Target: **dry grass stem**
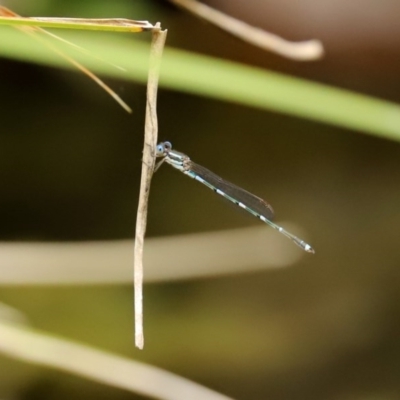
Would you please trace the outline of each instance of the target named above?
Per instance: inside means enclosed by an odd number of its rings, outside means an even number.
[[[5,7],[0,6],[0,25],[24,26],[37,27],[69,29],[78,30],[76,29],[87,30],[97,30],[119,32],[129,32],[131,33],[147,31],[152,31],[156,27],[147,21],[132,20],[121,18],[93,19],[81,18],[68,18],[46,17],[22,17]]]
[[[324,53],[323,47],[321,42],[317,40],[312,40],[300,42],[294,42],[288,41],[276,35],[259,28],[254,27],[235,18],[229,16],[206,5],[193,0],[169,0],[173,3],[187,10],[239,38],[263,49],[297,61],[310,61],[318,59],[322,57]]]
[[[73,65],[97,84],[111,96],[123,109],[129,113],[132,112],[131,108],[106,84],[92,72],[71,57],[67,55],[51,43],[43,39],[39,34],[45,34],[55,39],[74,47],[80,52],[96,58],[103,62],[105,62],[121,70],[121,68],[101,59],[98,57],[94,56],[84,49],[39,27],[25,26],[15,26],[15,28],[27,34],[47,47],[52,51]],[[20,17],[20,16],[9,9],[5,7],[0,7],[0,15],[7,18]],[[31,21],[30,17],[24,20]]]
[[[158,134],[157,107],[157,95],[160,65],[167,33],[166,29],[163,32],[157,23],[152,35],[152,41],[150,53],[150,61],[147,88],[146,117],[145,120],[145,133],[140,190],[136,224],[134,252],[134,293],[135,315],[135,343],[138,348],[142,349],[144,345],[143,326],[143,249],[147,220],[148,202],[151,180],[154,170],[156,149]]]

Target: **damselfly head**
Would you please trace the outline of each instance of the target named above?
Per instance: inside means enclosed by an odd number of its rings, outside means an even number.
[[[172,148],[172,144],[169,142],[162,142],[158,144],[156,148],[156,157],[165,157]]]

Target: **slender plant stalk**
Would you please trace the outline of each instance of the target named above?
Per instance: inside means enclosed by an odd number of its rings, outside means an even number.
[[[156,106],[157,106],[157,94],[161,59],[167,34],[166,30],[162,31],[158,23],[153,31],[150,55],[150,62],[147,85],[147,96],[145,126],[145,133],[139,201],[137,214],[134,253],[134,293],[135,315],[135,343],[138,348],[143,349],[144,343],[143,324],[143,250],[147,219],[148,203],[151,180],[154,170],[156,149],[158,134],[158,126]]]
[[[19,26],[25,26],[49,28],[55,28],[79,30],[113,31],[116,32],[136,32],[151,31],[156,27],[147,21],[142,21],[119,18],[109,19],[97,19],[75,18],[36,17],[22,17],[5,7],[0,6],[0,25]]]
[[[297,61],[313,61],[321,58],[324,53],[323,44],[318,40],[311,40],[300,42],[292,42],[259,28],[250,25],[240,20],[236,19],[195,0],[171,0],[169,1],[187,10],[226,31],[242,40],[259,47],[265,50],[273,52],[287,58]]]
[[[43,39],[39,34],[45,34],[76,48],[81,52],[88,53],[87,51],[43,29],[38,26],[44,26],[52,28],[87,29],[119,31],[120,27],[130,32],[141,32],[147,30],[152,30],[154,27],[147,21],[138,21],[122,19],[98,19],[54,18],[44,18],[36,17],[24,18],[14,12],[6,7],[0,6],[0,24],[5,24],[13,26],[25,33],[30,35],[52,51],[73,65],[95,82],[104,90],[123,108],[130,113],[132,112],[131,108],[107,85],[103,81],[81,64],[60,50],[53,44]],[[120,67],[114,66],[120,69]]]

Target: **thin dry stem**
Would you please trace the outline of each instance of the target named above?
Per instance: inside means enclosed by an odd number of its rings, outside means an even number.
[[[137,214],[134,253],[134,292],[135,314],[135,343],[138,348],[143,349],[144,344],[143,327],[143,250],[147,219],[148,202],[151,180],[154,170],[156,149],[158,134],[158,126],[156,106],[157,102],[157,94],[160,66],[162,54],[167,34],[167,30],[161,31],[159,22],[153,31],[151,49],[147,89],[147,97],[145,127],[145,134],[143,154],[142,169],[139,202]]]
[[[38,37],[31,32],[26,32],[49,48],[54,52],[67,61],[73,65],[83,73],[91,79],[107,93],[126,111],[129,113],[132,113],[132,110],[112,89],[93,73],[91,71],[75,60],[61,51],[55,46],[50,43],[43,40],[42,38]]]
[[[58,40],[68,44],[74,47],[81,52],[99,59],[99,57],[94,56],[84,49],[39,27],[25,26],[15,26],[15,28],[29,35],[41,43],[73,65],[95,82],[113,98],[123,109],[129,113],[131,113],[132,109],[107,85],[93,73],[81,64],[60,50],[55,46],[41,37],[39,33],[45,34]],[[11,10],[5,7],[0,7],[0,14],[8,18],[14,17],[18,17],[20,16]],[[113,65],[112,64],[100,59],[100,61]],[[114,67],[121,69],[120,67],[114,65]],[[27,22],[31,20],[26,17]]]
[[[324,52],[323,47],[321,42],[317,40],[312,40],[300,42],[290,42],[276,35],[259,28],[254,27],[235,18],[229,16],[206,5],[193,0],[169,0],[173,3],[187,10],[239,38],[263,49],[297,61],[309,61],[318,59],[322,57]]]

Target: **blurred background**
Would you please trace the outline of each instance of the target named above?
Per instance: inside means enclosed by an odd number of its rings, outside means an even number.
[[[237,399],[320,399],[396,399],[400,398],[399,292],[400,184],[400,148],[397,142],[317,122],[160,88],[158,102],[159,136],[202,165],[269,201],[276,211],[276,221],[294,222],[317,251],[314,257],[306,254],[291,267],[205,279],[145,285],[145,351],[136,350],[133,343],[133,290],[131,285],[58,287],[54,286],[0,287],[0,302],[19,310],[36,328],[158,366]],[[3,242],[26,241],[73,241],[127,239],[134,236],[144,130],[145,85],[105,79],[134,110],[132,115],[125,114],[110,98],[80,73],[19,62],[1,58],[0,203],[0,237]],[[21,15],[100,18],[122,17],[161,23],[168,31],[167,46],[256,66],[399,103],[400,99],[400,26],[398,22],[400,3],[393,0],[360,0],[346,1],[208,0],[207,4],[249,23],[295,41],[317,38],[325,45],[326,57],[319,61],[296,63],[244,43],[163,0],[34,1],[11,0],[1,3]],[[259,221],[240,213],[204,188],[165,165],[154,177],[151,190],[147,237],[160,237],[259,225]],[[27,399],[106,399],[143,398],[80,378],[0,356],[0,397]],[[148,35],[134,40],[150,41]]]

